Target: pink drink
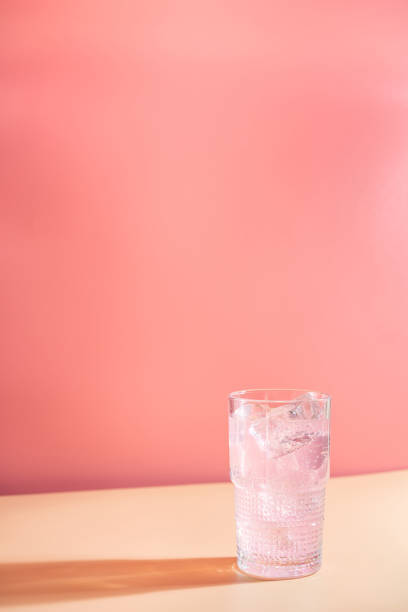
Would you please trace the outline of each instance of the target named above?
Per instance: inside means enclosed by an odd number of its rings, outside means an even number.
[[[320,568],[325,489],[328,474],[330,398],[323,394],[290,390],[251,390],[231,394],[229,419],[231,480],[235,486],[235,503],[238,563],[240,569],[250,574],[265,578],[285,578],[303,576],[316,572]]]

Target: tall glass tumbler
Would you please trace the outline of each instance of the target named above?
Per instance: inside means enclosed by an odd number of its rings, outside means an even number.
[[[324,510],[325,488],[329,472],[329,443],[330,397],[322,393],[289,389],[255,389],[231,393],[229,397],[229,434],[231,479],[234,485],[238,567],[245,572],[264,579],[302,577],[313,573],[320,569]]]

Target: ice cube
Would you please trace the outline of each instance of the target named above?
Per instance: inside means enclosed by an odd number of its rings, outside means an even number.
[[[318,473],[318,477],[323,477],[327,471],[328,465],[328,435],[319,435],[307,446],[301,452],[298,458],[299,467],[301,470],[308,471],[312,470]]]
[[[230,440],[230,444],[243,444],[247,436],[248,429],[251,423],[264,417],[265,413],[265,407],[261,405],[248,403],[241,403],[240,405],[230,408],[229,422]]]
[[[231,416],[234,416],[234,418],[245,417],[249,416],[251,412],[252,407],[251,404],[242,403],[237,406],[236,408],[234,405],[230,411]]]
[[[249,432],[255,439],[258,445],[261,450],[268,450],[270,439],[271,424],[267,416],[265,416],[253,421],[249,428]]]
[[[249,428],[249,432],[254,438],[258,446],[262,451],[266,451],[270,457],[277,458],[294,452],[311,442],[315,437],[315,432],[306,430],[308,428],[300,427],[297,422],[295,428],[293,422],[288,421],[281,417],[273,418],[266,416],[254,421]]]
[[[279,447],[281,451],[279,456],[282,456],[294,452],[308,444],[315,438],[314,433],[310,432],[300,431],[294,434],[285,436],[280,439]]]
[[[229,440],[231,445],[237,444],[241,444],[245,441],[246,421],[250,413],[250,407],[246,404],[240,404],[234,411],[230,411],[229,424]]]
[[[288,415],[290,419],[321,419],[325,417],[325,402],[317,398],[315,393],[311,392],[308,392],[299,397],[296,402],[289,408]]]

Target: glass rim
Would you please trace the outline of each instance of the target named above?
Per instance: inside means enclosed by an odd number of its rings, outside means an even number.
[[[228,398],[232,400],[237,400],[246,401],[251,403],[270,404],[291,404],[299,402],[299,399],[306,394],[313,394],[313,399],[319,401],[326,401],[331,399],[329,395],[325,393],[308,389],[288,388],[249,388],[251,389],[240,390],[229,393]],[[288,392],[288,394],[296,394],[296,397],[292,397],[292,399],[268,399],[270,398],[259,399],[253,398],[250,394],[258,393],[261,392]]]

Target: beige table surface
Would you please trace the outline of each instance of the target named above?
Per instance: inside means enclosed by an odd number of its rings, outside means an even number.
[[[0,602],[4,609],[11,610],[21,606],[28,611],[88,611],[93,610],[190,611],[211,610],[320,612],[408,611],[408,470],[371,475],[332,479],[329,484],[326,517],[323,567],[319,573],[307,578],[283,581],[257,581],[239,574],[234,567],[233,493],[231,484],[213,484],[0,497]]]

